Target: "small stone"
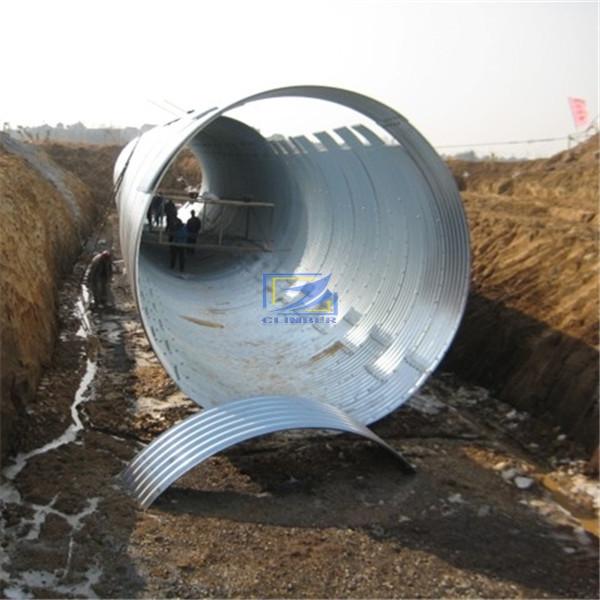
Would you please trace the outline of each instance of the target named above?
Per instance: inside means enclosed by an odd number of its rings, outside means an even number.
[[[587,546],[592,544],[590,537],[582,527],[578,527],[574,529],[575,537],[580,544]]]
[[[518,471],[514,468],[508,468],[510,469],[503,470],[501,474],[502,478],[506,481],[510,481],[511,480],[516,476],[517,472]]]
[[[528,489],[533,485],[534,481],[534,480],[528,477],[521,476],[517,476],[514,480],[515,485],[520,489]]]

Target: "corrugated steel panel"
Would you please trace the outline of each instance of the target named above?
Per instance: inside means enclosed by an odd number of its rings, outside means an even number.
[[[279,431],[293,429],[326,429],[357,434],[377,443],[398,458],[406,471],[412,472],[412,468],[396,450],[368,429],[355,421],[333,406],[309,399],[284,397],[262,397],[241,400],[204,411],[188,418],[165,432],[138,454],[122,475],[124,482],[142,506],[146,508],[175,481],[204,460],[229,447],[252,438]]]

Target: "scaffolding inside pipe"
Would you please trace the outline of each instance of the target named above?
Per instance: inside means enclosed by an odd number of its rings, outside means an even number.
[[[265,402],[278,398],[278,407],[289,407],[289,427],[301,427],[303,414],[308,428],[323,410],[331,429],[357,433],[403,404],[436,368],[452,341],[462,317],[468,292],[470,265],[468,229],[461,199],[451,174],[433,148],[403,116],[378,101],[347,90],[316,86],[299,86],[266,91],[219,108],[190,113],[145,133],[125,147],[114,167],[121,245],[128,276],[146,334],[163,366],[182,391],[208,412],[207,422],[229,405],[243,407],[243,417],[221,448],[269,431]],[[202,188],[223,198],[248,198],[272,204],[272,223],[262,222],[258,211],[255,227],[271,231],[273,252],[217,254],[191,264],[183,278],[170,269],[159,247],[143,243],[143,231],[148,207],[170,165],[185,145],[200,159],[203,175]],[[352,109],[377,125],[344,126],[309,136],[266,138],[249,124],[226,115],[237,107],[270,99],[291,97],[322,100]],[[338,296],[336,323],[307,322],[284,325],[264,318],[285,301],[285,285],[301,274],[329,276],[328,288]],[[195,415],[194,427],[202,429],[202,443],[185,447],[185,459],[169,470],[169,460],[155,487],[161,490],[179,474],[205,459],[216,442]],[[124,472],[131,489],[149,476],[143,454],[156,455],[157,441],[167,455],[178,455],[181,438],[170,435],[170,448],[156,440]],[[208,223],[238,227],[239,212],[217,204],[208,207]],[[281,291],[271,278],[265,291],[265,274],[280,274]],[[265,309],[262,294],[274,297],[276,304]],[[285,412],[271,431],[286,429]],[[394,142],[385,141],[376,129],[384,131]]]

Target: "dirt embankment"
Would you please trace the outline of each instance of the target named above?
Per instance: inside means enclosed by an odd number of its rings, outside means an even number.
[[[43,145],[43,149],[59,166],[77,176],[89,189],[97,203],[103,207],[112,206],[113,196],[112,183],[114,164],[123,147],[118,145],[96,146],[74,145],[51,143]]]
[[[52,359],[57,329],[57,287],[63,275],[69,271],[106,204],[104,198],[92,193],[82,181],[60,167],[37,146],[20,143],[0,133],[0,286],[2,291],[0,305],[1,351],[1,449],[3,457],[17,450],[23,424],[18,421],[27,417],[28,404],[36,389],[43,369]],[[71,164],[79,164],[85,152],[78,150],[78,159]]]
[[[59,166],[75,175],[89,188],[96,200],[104,206],[112,205],[113,198],[112,177],[115,163],[123,147],[118,145],[85,145],[50,143],[42,144],[44,150]],[[184,148],[167,171],[162,182],[162,187],[183,190],[187,184],[194,186],[199,185],[202,181],[202,172],[200,164],[195,156],[188,148]]]
[[[2,293],[0,306],[1,350],[1,458],[19,451],[23,437],[28,435],[27,417],[29,405],[45,368],[52,362],[58,324],[57,289],[82,250],[93,251],[100,241],[91,235],[94,225],[113,204],[112,175],[115,162],[121,150],[119,145],[99,146],[49,143],[37,145],[20,143],[0,133],[0,282]],[[177,180],[182,175],[191,185],[201,182],[200,166],[191,152],[184,150],[167,175],[174,187],[183,187]]]
[[[472,291],[463,324],[444,366],[475,382],[495,389],[503,400],[535,414],[549,416],[567,432],[590,448],[597,444],[598,376],[598,237],[598,135],[581,145],[546,160],[503,163],[448,161],[461,189],[469,221],[473,254]]]

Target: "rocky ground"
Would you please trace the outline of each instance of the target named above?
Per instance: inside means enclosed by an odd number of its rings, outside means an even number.
[[[549,428],[493,398],[485,389],[464,385],[450,374],[437,374],[413,401],[374,427],[388,441],[402,449],[419,470],[415,476],[405,476],[385,453],[368,442],[348,436],[307,433],[280,434],[244,444],[213,458],[178,481],[148,511],[141,511],[123,489],[117,476],[142,445],[198,408],[178,392],[159,365],[144,335],[122,272],[113,283],[115,307],[90,314],[80,282],[90,253],[84,255],[60,293],[61,329],[53,360],[28,411],[30,426],[20,454],[3,466],[1,528],[0,587],[3,597],[356,597],[598,597],[597,483],[582,475],[584,463],[559,429]],[[96,249],[110,247],[119,261],[115,214],[111,214],[96,239]]]

